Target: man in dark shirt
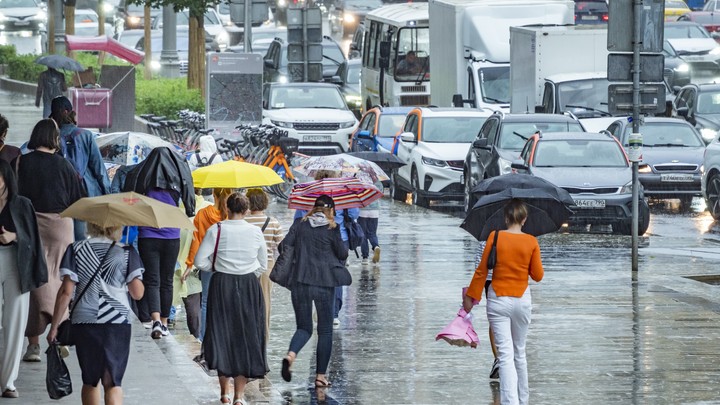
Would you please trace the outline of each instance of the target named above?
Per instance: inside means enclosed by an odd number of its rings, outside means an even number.
[[[39,77],[37,88],[35,104],[39,108],[41,97],[43,102],[43,118],[49,118],[51,111],[51,103],[54,98],[62,95],[67,89],[64,75],[53,68],[48,67],[46,71],[42,72]]]
[[[419,74],[422,70],[423,66],[418,59],[414,51],[409,51],[404,59],[398,63],[397,70],[397,74]]]

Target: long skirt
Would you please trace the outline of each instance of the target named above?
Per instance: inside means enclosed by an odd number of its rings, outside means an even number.
[[[269,370],[266,359],[265,318],[264,299],[258,278],[252,273],[243,275],[232,275],[216,271],[211,278],[207,306],[207,326],[203,344],[203,349],[209,369],[217,370],[219,376],[232,377],[244,376],[250,379],[264,378]]]
[[[61,218],[57,213],[44,213],[36,212],[40,237],[43,245],[48,271],[48,282],[42,286],[30,292],[30,306],[27,326],[25,332],[25,336],[38,336],[43,334],[52,319],[56,297],[62,282],[59,276],[59,267],[63,256],[67,248],[74,240],[73,220],[69,218]]]

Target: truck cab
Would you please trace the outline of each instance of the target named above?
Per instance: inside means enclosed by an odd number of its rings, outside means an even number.
[[[596,118],[611,115],[607,112],[608,104],[608,89],[609,83],[605,72],[595,72],[593,73],[574,73],[553,75],[545,78],[541,102],[534,110],[537,113],[559,114],[570,112],[579,118]]]

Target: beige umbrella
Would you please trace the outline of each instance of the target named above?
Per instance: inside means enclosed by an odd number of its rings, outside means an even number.
[[[110,194],[102,196],[83,198],[77,201],[61,213],[61,217],[69,217],[89,222],[104,227],[127,226],[146,226],[158,228],[181,228],[194,230],[193,224],[180,208],[173,206],[134,192],[125,192],[127,193]]]

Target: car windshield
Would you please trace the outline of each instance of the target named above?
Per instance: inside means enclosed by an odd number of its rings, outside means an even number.
[[[558,102],[560,106],[560,111],[569,111],[581,113],[584,109],[603,112],[607,111],[608,105],[608,89],[609,83],[607,79],[585,79],[581,80],[562,82],[558,83]]]
[[[157,54],[158,55],[162,52],[163,46],[163,40],[162,36],[152,36],[151,39],[151,51],[153,55]],[[186,35],[176,35],[177,46],[176,50],[179,52],[188,52],[189,46],[189,37]],[[143,43],[139,40],[139,44]]]
[[[718,8],[720,1],[712,0],[706,2],[703,8],[704,11],[716,11]]]
[[[220,25],[219,21],[216,14],[210,11],[209,11],[204,14],[204,24],[209,25]],[[189,25],[189,14],[186,10],[182,12],[178,13],[177,12],[176,23],[179,26],[185,26]],[[160,18],[160,24],[162,21],[162,14],[156,18]]]
[[[394,69],[396,80],[403,81],[429,81],[430,62],[429,57],[429,28],[425,27],[418,28],[404,27],[399,30],[397,48],[397,57],[393,64],[392,69]]]
[[[269,31],[264,30],[260,31],[252,31],[252,41],[253,45],[254,45],[262,41],[271,40],[277,37],[285,41],[287,40],[287,30]]]
[[[299,108],[318,108],[345,109],[347,108],[344,100],[336,87],[287,86],[289,87],[276,87],[272,88],[270,96],[271,104],[270,109]]]
[[[380,0],[345,0],[344,3],[348,5],[370,9],[374,9],[379,8],[383,6],[383,2]]]
[[[323,45],[323,66],[339,66],[345,59],[341,49],[334,43],[328,43]]]
[[[664,39],[677,39],[700,38],[710,38],[709,34],[701,26],[689,24],[688,25],[682,24],[684,25],[665,25],[664,32]]]
[[[661,123],[647,123],[641,127],[641,131],[643,138],[643,146],[647,147],[662,146],[697,147],[702,147],[706,145],[692,127],[683,124]],[[623,139],[627,140],[633,129],[629,126],[625,130],[625,134]]]
[[[697,113],[702,114],[720,114],[720,92],[711,92],[700,92],[698,96],[697,103]]]
[[[358,64],[356,64],[348,66],[347,79],[347,83],[353,84],[357,84],[360,83],[360,78],[361,68],[362,66]]]
[[[474,140],[486,118],[487,117],[431,117],[422,119],[422,141],[434,143],[469,143]]]
[[[627,167],[628,164],[621,146],[613,140],[541,140],[538,144],[534,153],[534,161],[533,166],[540,167]]]
[[[510,95],[510,72],[509,67],[500,67],[482,68],[478,69],[479,78],[482,94],[482,98],[484,102],[494,104],[504,104],[509,103]]]
[[[34,8],[38,7],[37,3],[33,0],[0,0],[0,8]]]
[[[75,22],[78,23],[87,23],[98,22],[98,16],[95,14],[87,13],[77,14],[76,12],[75,17]]]
[[[584,132],[582,126],[578,123],[570,121],[566,122],[543,123],[533,122],[525,122],[519,123],[505,122],[502,126],[498,143],[500,149],[516,151],[521,151],[526,142],[532,135],[538,131],[545,132]]]
[[[689,10],[689,8],[685,2],[681,1],[669,1],[665,0],[665,8],[668,9],[682,9]]]
[[[378,133],[376,135],[380,137],[386,138],[395,136],[400,130],[405,120],[405,115],[397,114],[392,115],[384,114],[379,117]]]
[[[575,1],[575,12],[608,12],[608,7],[605,1]]]

